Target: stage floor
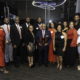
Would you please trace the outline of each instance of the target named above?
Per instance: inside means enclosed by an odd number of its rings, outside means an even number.
[[[60,70],[56,68],[56,64],[48,64],[48,65],[47,69],[43,64],[41,67],[37,64],[36,65],[34,68],[30,68],[29,69],[28,64],[18,64],[20,65],[19,68],[15,68],[14,65],[9,65],[5,68],[7,68],[7,71],[8,69],[10,73],[9,74],[5,74],[2,72],[0,72],[0,80],[80,80],[80,71],[77,70],[77,65],[76,65],[73,67],[69,68],[63,67],[63,68],[60,72]]]

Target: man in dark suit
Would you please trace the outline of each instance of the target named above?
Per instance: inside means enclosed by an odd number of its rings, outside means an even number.
[[[28,16],[26,19],[26,22],[22,25],[23,29],[23,45],[25,45],[26,38],[26,34],[29,29],[30,22],[30,18]]]
[[[24,63],[28,62],[27,57],[26,59],[27,54],[26,41],[26,35],[29,29],[30,22],[30,18],[28,17],[26,17],[26,22],[22,25],[23,29],[23,35],[22,33],[23,37],[23,50],[24,58],[24,62],[22,63]]]
[[[34,28],[34,32],[36,36],[37,31],[43,29],[41,28],[42,24],[42,19],[43,18],[39,17],[38,16],[37,23],[35,23]]]
[[[44,63],[46,68],[47,67],[47,61],[48,61],[48,50],[49,50],[49,45],[51,41],[51,34],[50,31],[46,30],[46,24],[42,24],[42,30],[40,30],[37,32],[37,34],[36,34],[36,40],[38,45],[38,54],[39,54],[39,66],[41,66],[43,62],[42,59],[43,58],[43,54],[44,54]],[[44,52],[44,53],[43,53]]]
[[[41,27],[42,25],[42,18],[40,17],[37,18],[37,23],[34,24],[34,33],[36,37],[37,31],[38,31],[42,29]],[[37,41],[36,44],[36,48],[34,56],[34,61],[36,62],[38,59],[38,52],[37,45]]]
[[[76,13],[74,17],[75,24],[74,22],[75,26],[74,28],[77,30],[80,28],[80,17],[78,13]]]
[[[23,57],[22,48],[22,34],[23,30],[21,25],[20,27],[19,21],[19,17],[16,17],[15,20],[15,24],[12,25],[10,31],[10,36],[13,47],[13,59],[15,67],[18,68],[19,66],[18,67],[17,54],[18,49],[21,57],[21,61],[23,61]]]

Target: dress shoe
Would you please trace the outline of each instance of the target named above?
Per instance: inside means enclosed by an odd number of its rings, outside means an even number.
[[[6,62],[6,66],[10,65],[9,64],[9,62]]]
[[[48,67],[47,63],[46,65],[45,63],[45,67]]]
[[[14,65],[16,66],[14,67],[19,68],[19,65],[17,64]]]
[[[21,64],[25,64],[25,62],[21,62]]]
[[[13,63],[13,61],[10,61],[10,63]]]
[[[39,64],[39,66],[42,66],[42,64]]]
[[[34,64],[29,68],[34,68],[35,66],[35,64]]]

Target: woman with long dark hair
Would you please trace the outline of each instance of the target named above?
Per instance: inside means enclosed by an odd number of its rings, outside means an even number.
[[[53,37],[56,31],[55,27],[55,23],[53,22],[51,22],[49,26],[49,31],[51,32],[51,36],[52,40],[49,46],[49,50],[48,57],[48,62],[49,60],[51,64],[52,61],[53,63],[56,62],[56,56],[53,52],[53,43],[54,45],[53,41]]]
[[[66,51],[64,57],[64,65],[68,67],[73,66],[75,65],[76,61],[76,47],[78,35],[77,36],[77,31],[74,27],[74,23],[75,22],[71,21],[69,23],[69,30],[67,32],[67,40],[68,38],[67,42],[67,46]]]
[[[26,41],[27,45],[26,43],[27,47],[28,57],[29,64],[29,67],[32,68],[34,67],[33,58],[34,53],[35,49],[35,37],[33,31],[33,26],[31,24],[29,27],[29,31],[27,33],[26,37]]]
[[[63,24],[63,30],[61,31],[66,32],[68,29],[68,25],[67,21],[64,21]]]
[[[67,40],[67,36],[65,32],[62,32],[62,26],[59,24],[57,27],[57,31],[54,36],[53,42],[55,43],[53,44],[55,53],[57,56],[57,69],[58,67],[61,71],[62,69],[62,65],[64,53],[66,49]]]

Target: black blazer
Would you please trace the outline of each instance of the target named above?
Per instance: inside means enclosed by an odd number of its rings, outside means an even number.
[[[18,45],[16,46],[20,45],[20,36],[17,28],[15,24],[13,24],[12,26],[11,24],[10,31],[10,36],[12,44],[13,45]],[[20,27],[21,31],[21,35],[22,34],[23,30],[21,25]]]
[[[37,32],[38,31],[40,30],[39,27],[38,23],[35,23],[34,28],[34,33],[36,36]]]
[[[35,23],[34,27],[34,31],[35,37],[37,33],[40,29],[38,23],[39,22]],[[46,26],[46,31],[48,29]]]
[[[22,33],[23,37],[23,43],[27,42],[26,41],[26,35],[29,29],[30,28],[26,26],[26,23],[25,23],[22,25],[23,29],[23,35]]]
[[[34,43],[34,39],[35,39],[31,33],[32,32],[28,31],[26,37],[26,42],[28,46],[29,44],[29,42]]]
[[[77,30],[80,28],[80,20],[77,25],[76,24],[74,28]]]

